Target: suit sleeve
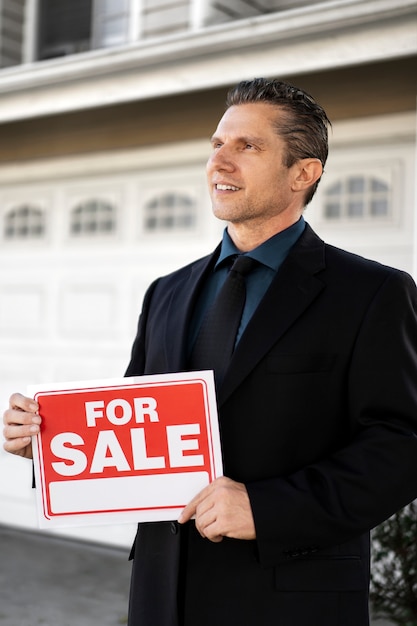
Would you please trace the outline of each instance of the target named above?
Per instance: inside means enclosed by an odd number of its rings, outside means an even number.
[[[137,332],[132,348],[130,361],[125,374],[126,377],[131,376],[139,376],[145,374],[146,364],[146,325],[149,313],[150,303],[152,296],[159,279],[150,285],[144,297],[142,309],[141,313],[139,317]]]
[[[326,457],[288,476],[251,482],[247,486],[255,522],[260,561],[267,566],[297,556],[349,541],[374,527],[417,496],[417,290],[412,280],[406,273],[392,272],[376,294],[358,332],[348,374],[347,389],[348,411],[355,433],[345,446]]]

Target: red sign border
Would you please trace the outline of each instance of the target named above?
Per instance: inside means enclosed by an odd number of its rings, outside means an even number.
[[[209,481],[213,480],[222,475],[221,454],[215,439],[219,441],[217,413],[216,404],[211,401],[214,391],[214,381],[211,372],[191,372],[178,374],[145,376],[119,379],[119,383],[103,380],[98,385],[93,381],[73,383],[65,383],[61,386],[54,384],[42,386],[37,386],[34,395],[35,399],[48,395],[61,395],[71,393],[84,393],[110,390],[184,385],[197,383],[201,385],[205,408],[205,415],[207,434],[207,444],[209,455]],[[51,522],[59,519],[66,520],[84,516],[90,517],[112,515],[158,511],[173,511],[183,508],[184,503],[166,506],[140,507],[94,511],[87,510],[74,512],[56,513],[50,512],[51,504],[48,495],[48,483],[46,479],[42,443],[42,433],[33,438],[36,439],[36,458],[34,454],[36,475],[42,495],[41,502],[43,519]]]

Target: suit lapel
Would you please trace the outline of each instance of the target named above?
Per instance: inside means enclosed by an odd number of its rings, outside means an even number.
[[[324,288],[324,283],[315,275],[325,268],[324,257],[324,243],[307,224],[304,232],[280,269],[246,329],[235,352],[221,388],[218,391],[218,405],[223,403],[285,332],[310,305]],[[196,300],[201,286],[214,265],[220,250],[220,245],[215,252],[191,265],[187,274],[179,281],[174,290],[167,310],[165,336],[167,371],[183,371],[187,365],[187,349],[189,325]]]
[[[307,225],[303,234],[292,250],[277,274],[268,290],[249,323],[236,349],[222,385],[218,393],[218,400],[219,406],[223,403],[263,357],[295,321],[313,302],[324,287],[324,283],[315,275],[324,268],[324,244]]]
[[[188,336],[191,318],[200,288],[207,276],[214,266],[220,250],[220,246],[218,246],[212,255],[203,258],[190,266],[189,272],[178,284],[173,292],[168,308],[165,341],[166,358],[168,366],[168,371],[181,371],[185,369],[187,365],[187,358]]]

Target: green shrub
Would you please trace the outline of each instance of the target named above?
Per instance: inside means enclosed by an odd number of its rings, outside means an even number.
[[[370,598],[374,617],[379,618],[385,618],[400,626],[417,626],[417,500],[402,509],[383,523],[374,529],[372,536],[372,564]]]

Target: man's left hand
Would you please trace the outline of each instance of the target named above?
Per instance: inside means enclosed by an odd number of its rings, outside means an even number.
[[[195,516],[196,527],[201,536],[215,542],[220,542],[225,537],[248,540],[255,539],[256,535],[254,522],[248,494],[245,485],[225,477],[220,477],[211,483],[192,499],[183,511],[178,519],[179,523],[185,523]]]

